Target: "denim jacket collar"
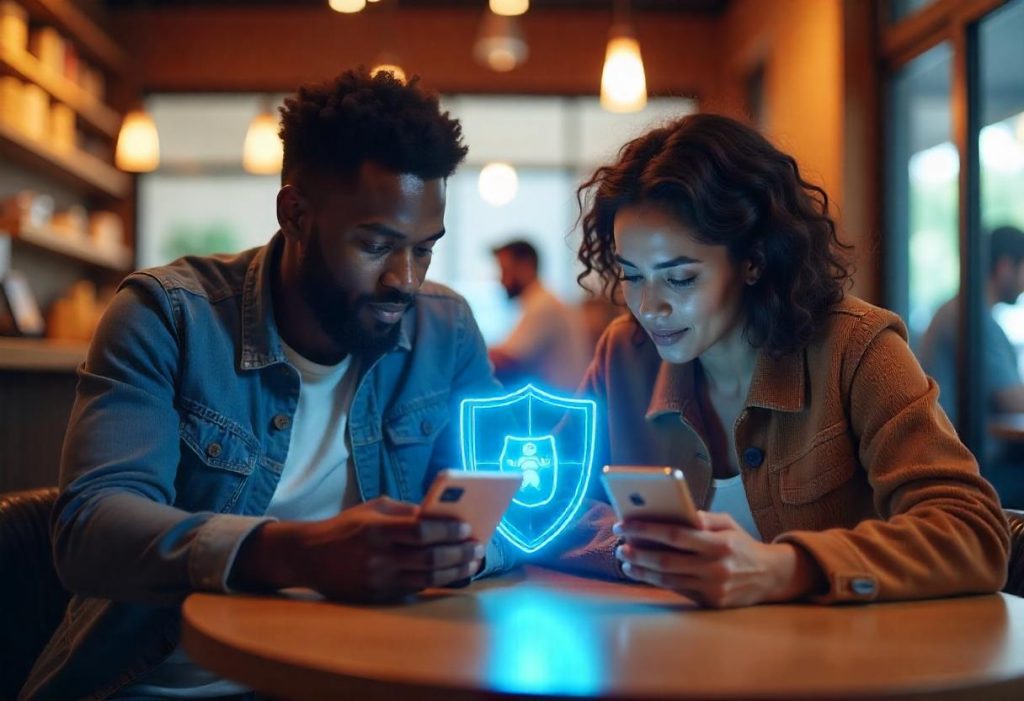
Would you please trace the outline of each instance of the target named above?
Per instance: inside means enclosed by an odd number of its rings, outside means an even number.
[[[258,370],[271,365],[286,362],[274,313],[272,295],[271,274],[283,243],[283,236],[279,230],[267,245],[254,256],[246,271],[243,289],[242,310],[241,351],[239,362],[239,370]],[[405,314],[395,348],[407,351],[411,350],[410,330],[409,326],[413,321],[413,314]]]

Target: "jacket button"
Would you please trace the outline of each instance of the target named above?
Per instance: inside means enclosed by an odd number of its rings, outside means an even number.
[[[291,424],[291,420],[289,416],[285,414],[277,414],[273,419],[273,424],[276,429],[280,430],[284,430],[288,428]]]
[[[432,422],[428,420],[423,420],[420,427],[422,435],[427,436],[432,432],[433,426]]]
[[[213,442],[208,445],[206,451],[207,455],[212,458],[218,458],[222,453],[222,447],[218,442]]]
[[[764,460],[765,455],[762,449],[754,447],[750,447],[745,450],[743,456],[744,463],[750,468],[756,468],[760,467]]]
[[[853,593],[859,596],[871,596],[876,593],[877,587],[874,581],[868,578],[855,578],[850,581],[850,588]]]

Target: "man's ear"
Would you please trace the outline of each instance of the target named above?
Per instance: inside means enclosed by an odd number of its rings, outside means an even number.
[[[306,241],[312,228],[312,211],[308,200],[295,185],[286,184],[279,190],[276,201],[277,219],[281,230],[286,239],[302,243]]]

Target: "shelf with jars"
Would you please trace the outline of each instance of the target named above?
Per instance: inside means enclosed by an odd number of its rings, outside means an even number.
[[[0,294],[0,370],[11,372],[71,372],[84,359],[89,337],[110,289],[134,264],[134,187],[132,176],[114,167],[114,153],[123,115],[108,102],[111,94],[130,100],[125,88],[127,57],[102,29],[68,0],[0,0],[0,283],[5,294]],[[3,309],[11,296],[20,296],[21,316],[36,320],[31,329],[19,328],[17,310]]]

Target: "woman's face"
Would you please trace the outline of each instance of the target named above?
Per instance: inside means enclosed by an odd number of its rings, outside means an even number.
[[[655,343],[662,360],[673,363],[684,363],[696,359],[743,323],[741,302],[746,279],[754,273],[750,267],[732,262],[725,246],[701,244],[678,219],[662,208],[648,204],[621,207],[614,220],[614,240],[626,304]]]

